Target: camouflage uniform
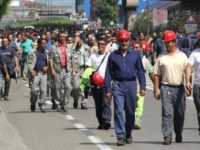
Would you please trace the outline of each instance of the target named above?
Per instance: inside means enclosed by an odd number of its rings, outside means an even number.
[[[38,104],[42,112],[44,112],[44,110],[42,108],[45,103],[47,82],[47,73],[42,70],[39,71],[35,70],[36,62],[37,64],[38,58],[36,50],[31,50],[28,54],[27,60],[27,64],[29,77],[29,83],[30,91],[31,99],[30,97],[31,106],[31,110],[34,111],[35,111],[35,105],[38,99],[38,95],[39,96],[39,100]],[[45,56],[46,65],[42,67],[47,67],[48,63],[48,56],[46,52],[45,51],[46,58]],[[34,69],[36,72],[36,76],[34,77],[32,76],[31,71],[33,71]]]
[[[62,67],[61,60],[62,56],[61,55],[61,49],[58,44],[59,43],[55,43],[52,47],[52,51],[50,53],[50,60],[52,60],[54,69],[56,73],[56,75],[57,76],[53,77],[53,85],[55,88],[54,98],[58,101],[60,102],[61,109],[65,111],[65,106],[68,105],[70,98],[70,94],[72,89],[71,82],[71,77],[72,65],[73,55],[71,50],[66,47],[66,67],[64,68]]]
[[[82,47],[78,48],[77,47],[74,51],[73,49],[73,54],[74,60],[77,66],[77,72],[76,76],[72,77],[72,85],[73,89],[72,92],[72,96],[74,99],[74,105],[73,103],[74,108],[77,108],[78,106],[78,102],[80,95],[81,97],[81,108],[83,109],[87,109],[87,99],[85,99],[84,100],[83,95],[80,88],[80,79],[82,75],[85,68],[85,64],[87,60],[89,57],[89,46],[88,46],[84,44]]]

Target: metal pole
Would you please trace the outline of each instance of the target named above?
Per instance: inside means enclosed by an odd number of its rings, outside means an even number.
[[[148,19],[147,17],[148,21],[148,29],[147,30],[149,36],[150,28],[150,24],[149,26],[150,20],[150,16],[149,12],[150,14],[149,4],[149,0],[147,0],[147,6],[148,14],[147,12],[148,16]]]

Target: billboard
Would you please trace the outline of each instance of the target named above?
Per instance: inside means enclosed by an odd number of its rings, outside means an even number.
[[[134,8],[138,6],[138,0],[126,0],[126,7],[131,8],[129,7],[134,7]]]
[[[168,11],[167,10],[155,9],[153,11],[153,26],[166,25],[168,21]]]

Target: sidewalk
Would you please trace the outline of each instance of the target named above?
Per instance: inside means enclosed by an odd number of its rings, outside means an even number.
[[[0,150],[28,150],[28,148],[23,144],[22,140],[17,132],[10,123],[9,123],[5,113],[3,111],[1,107],[0,108]]]

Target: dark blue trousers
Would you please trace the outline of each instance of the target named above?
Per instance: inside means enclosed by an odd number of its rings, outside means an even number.
[[[93,88],[92,91],[93,96],[95,104],[96,112],[96,116],[98,120],[99,124],[110,123],[112,114],[111,109],[111,100],[106,99],[104,95],[106,94],[104,94],[104,90],[103,88],[97,89],[98,88]]]
[[[115,130],[117,138],[118,139],[124,139],[127,137],[131,136],[131,132],[134,126],[135,118],[135,111],[137,103],[137,98],[136,93],[137,89],[136,86],[136,82],[134,81],[123,82],[113,81],[112,88],[113,95],[114,101],[114,116]],[[124,111],[125,113],[125,119],[124,116]]]

